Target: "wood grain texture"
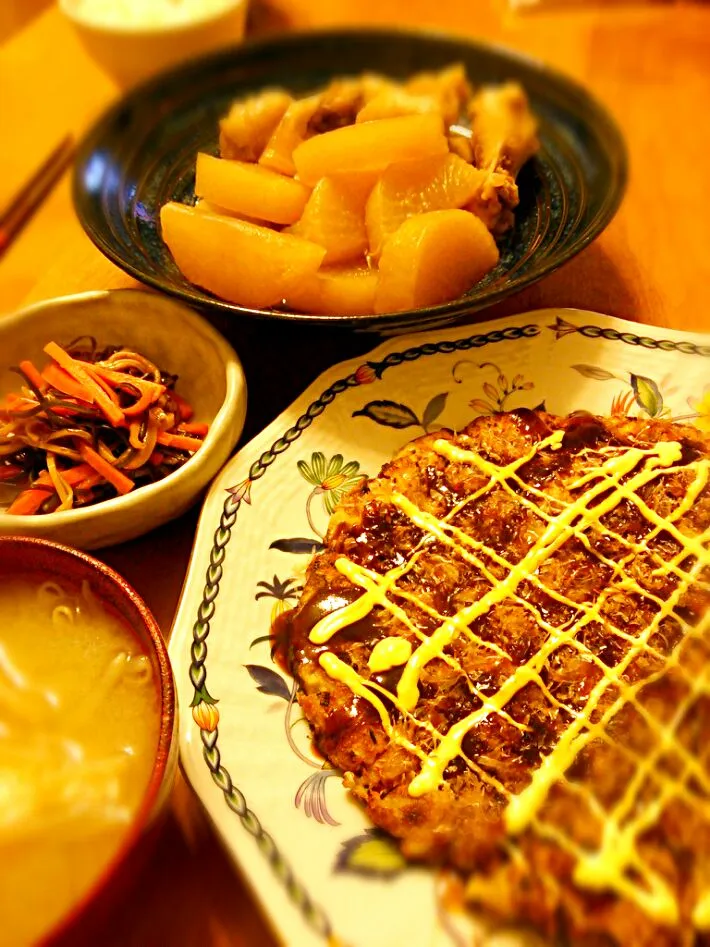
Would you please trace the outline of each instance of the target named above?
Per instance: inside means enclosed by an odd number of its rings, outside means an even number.
[[[612,111],[627,138],[631,169],[628,194],[613,224],[588,249],[545,280],[477,316],[482,319],[544,306],[566,305],[592,309],[661,326],[697,330],[710,330],[710,255],[707,250],[710,130],[705,114],[710,95],[710,6],[669,4],[546,5],[538,11],[514,15],[502,0],[441,0],[254,0],[250,18],[253,33],[349,24],[409,24],[458,32],[508,45],[547,62],[586,84]],[[190,791],[181,781],[174,792],[169,819],[131,897],[120,905],[101,945],[108,947],[169,944],[173,947],[216,947],[275,944],[244,885],[231,868]],[[86,54],[58,9],[51,7],[0,47],[0,87],[4,146],[0,151],[0,207],[67,130],[79,135],[118,92]],[[105,259],[83,234],[72,208],[66,175],[0,263],[0,314],[27,302],[84,290],[136,285]],[[250,387],[250,409],[244,438],[254,435],[328,364],[367,351],[375,340],[319,330],[265,327],[254,323],[220,326],[240,351]],[[143,539],[105,552],[102,557],[124,573],[147,600],[167,634],[172,621],[196,525],[195,511]],[[297,350],[308,351],[308,359],[293,359]],[[169,559],[159,553],[170,547]],[[271,356],[264,364],[265,345]]]
[[[27,24],[52,2],[52,0],[4,0],[0,7],[0,42],[3,42]]]

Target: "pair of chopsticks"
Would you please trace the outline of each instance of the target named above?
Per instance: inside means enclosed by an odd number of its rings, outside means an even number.
[[[0,257],[4,253],[29,219],[37,209],[72,159],[74,151],[74,145],[72,136],[66,136],[50,154],[28,181],[23,186],[0,215]]]

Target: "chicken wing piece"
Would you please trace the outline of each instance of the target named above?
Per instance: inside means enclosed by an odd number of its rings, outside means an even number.
[[[293,101],[292,96],[282,89],[274,88],[265,90],[255,95],[233,103],[227,115],[220,120],[220,151],[223,158],[247,161],[257,161],[274,130]]]
[[[467,204],[465,208],[479,217],[494,236],[500,236],[510,229],[514,223],[514,209],[519,203],[518,187],[510,174],[505,171],[492,171],[484,174],[480,187],[471,201]]]
[[[522,88],[515,81],[499,86],[484,86],[470,101],[468,109],[472,132],[475,164],[481,169],[493,171],[506,171],[515,179],[521,167],[538,149],[537,122],[529,108],[527,98]]]
[[[319,104],[308,124],[308,134],[319,134],[355,123],[359,111],[378,96],[385,94],[398,87],[393,81],[374,73],[366,73],[357,78],[337,79],[331,82],[320,95]]]
[[[500,86],[485,86],[469,101],[468,110],[471,127],[470,145],[475,165],[486,172],[487,176],[478,195],[468,208],[478,215],[495,235],[501,235],[513,225],[513,210],[519,203],[518,187],[515,179],[522,166],[539,148],[536,119],[530,111],[525,93],[517,83],[510,82]]]
[[[471,94],[471,87],[468,81],[465,68],[461,63],[456,63],[439,71],[415,73],[404,85],[404,91],[412,96],[433,98],[437,103],[447,126],[458,121],[465,105]]]

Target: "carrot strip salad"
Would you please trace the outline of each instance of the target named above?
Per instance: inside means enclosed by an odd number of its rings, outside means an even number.
[[[190,404],[173,390],[178,377],[164,372],[142,355],[126,348],[111,347],[100,350],[94,337],[80,337],[64,347],[51,340],[43,350],[51,360],[41,369],[28,359],[12,369],[24,380],[18,391],[9,393],[0,404],[0,508],[4,491],[8,493],[5,512],[20,515],[39,515],[82,507],[130,492],[136,488],[163,478],[186,462],[200,448],[209,426],[204,423],[189,423],[194,413]]]

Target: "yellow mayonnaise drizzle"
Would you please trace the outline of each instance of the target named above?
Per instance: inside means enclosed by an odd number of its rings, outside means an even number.
[[[404,665],[395,695],[387,695],[400,714],[414,720],[422,671],[435,658],[461,669],[445,648],[463,633],[479,646],[510,660],[503,648],[474,634],[470,624],[506,600],[531,611],[548,638],[524,664],[515,667],[496,693],[484,696],[469,682],[482,706],[443,733],[420,721],[437,738],[430,754],[418,753],[422,767],[409,786],[410,796],[421,796],[441,786],[447,766],[461,754],[465,736],[492,713],[525,730],[505,709],[513,697],[530,682],[540,687],[554,705],[564,708],[548,691],[540,675],[548,659],[562,644],[576,649],[603,672],[581,712],[576,714],[522,791],[515,796],[472,760],[466,760],[479,777],[508,799],[504,822],[513,836],[528,829],[555,842],[575,859],[574,881],[584,889],[617,891],[661,923],[675,923],[680,916],[676,896],[663,878],[642,860],[637,839],[656,824],[669,800],[678,798],[700,810],[710,822],[710,805],[686,787],[691,777],[710,793],[710,778],[702,765],[676,738],[675,731],[700,694],[710,694],[710,683],[704,670],[690,679],[690,691],[675,709],[673,720],[662,726],[637,699],[640,690],[674,669],[681,671],[678,647],[669,656],[658,653],[650,642],[665,618],[674,617],[687,636],[702,638],[710,629],[710,613],[692,628],[673,612],[688,590],[710,564],[710,530],[691,536],[679,530],[675,523],[690,510],[710,478],[710,463],[705,457],[677,469],[683,453],[678,442],[660,442],[648,448],[589,448],[590,470],[569,487],[581,492],[571,504],[552,499],[522,480],[516,472],[543,448],[558,449],[565,434],[558,430],[522,457],[503,468],[442,438],[434,442],[434,450],[447,460],[476,467],[489,482],[456,505],[442,521],[393,490],[388,500],[416,525],[478,569],[492,586],[482,597],[446,618],[397,585],[422,555],[418,547],[406,562],[381,576],[341,556],[335,563],[339,572],[364,592],[356,601],[320,620],[310,633],[311,642],[323,644],[351,623],[364,619],[377,605],[390,611],[420,642],[413,650],[409,640],[394,636],[375,643],[368,665],[373,672]],[[602,841],[596,851],[585,850],[540,816],[554,784],[563,782],[571,792],[584,791],[564,778],[567,770],[592,740],[603,740],[634,760],[635,770],[614,808],[606,812],[586,789],[585,800],[603,823]],[[612,571],[615,579],[591,602],[575,602],[544,585],[538,576],[541,566],[572,537],[590,549],[589,531],[622,502],[633,504],[653,528],[641,543],[603,529],[629,551],[617,561],[595,553]],[[544,527],[523,558],[514,565],[451,523],[457,512],[495,487],[502,488],[535,513]],[[375,707],[390,738],[412,750],[412,744],[398,735],[377,687],[331,653],[320,655],[321,668]],[[611,595],[622,589],[651,599],[658,609],[648,626],[635,634],[609,624],[601,611]],[[614,742],[606,730],[615,715],[631,704],[656,733],[656,748],[641,758]],[[677,506],[665,517],[649,507],[637,493],[643,486],[680,468],[693,476]],[[600,621],[630,646],[616,666],[606,666],[577,639],[581,628]],[[640,586],[625,568],[640,552],[651,556],[655,566],[652,575],[672,575],[679,580],[673,592],[663,600]],[[575,611],[578,617],[560,626],[550,625],[517,590],[524,580]],[[643,652],[664,660],[662,669],[631,685],[622,675]],[[660,560],[646,544],[663,530],[679,543],[681,550],[668,561]],[[423,634],[397,600],[406,600],[440,621],[431,634]],[[692,919],[698,929],[710,929],[710,890],[699,892]],[[671,749],[683,766],[680,775],[669,775],[656,765]],[[656,797],[638,806],[639,796],[651,776],[658,789]],[[541,510],[530,496],[547,500],[560,507],[555,516]],[[596,712],[606,693],[617,696],[602,714]],[[506,571],[496,578],[479,554]],[[523,485],[527,497],[514,489]]]
[[[361,676],[349,665],[330,652],[326,652],[320,655],[319,664],[328,676],[347,685],[354,694],[364,697],[373,705],[378,712],[386,732],[391,733],[391,725],[388,713],[382,701],[366,687]]]
[[[406,639],[396,636],[391,636],[378,641],[374,646],[368,661],[368,667],[374,673],[380,673],[401,665],[408,661],[412,652],[411,643]]]

